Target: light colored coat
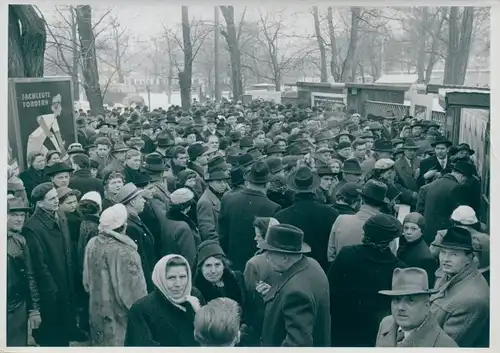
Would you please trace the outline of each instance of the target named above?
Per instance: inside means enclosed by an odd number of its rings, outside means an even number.
[[[388,316],[382,319],[377,336],[376,347],[459,347],[441,328],[433,316],[429,315],[422,325],[413,331],[399,343],[397,343],[397,334],[398,326],[393,317],[394,316]]]
[[[439,324],[448,335],[461,347],[477,347],[481,346],[485,331],[489,329],[489,286],[475,264],[471,263],[464,270],[452,277],[445,276],[436,280],[436,287],[440,291],[431,296],[431,311]]]
[[[83,277],[83,284],[90,297],[90,304],[89,308],[91,339],[93,346],[123,346],[124,344],[127,322],[127,313],[131,306],[138,300],[147,295],[146,284],[141,264],[141,260],[137,251],[137,246],[132,239],[127,236],[111,231],[100,234],[89,241],[85,251]]]
[[[361,243],[364,235],[363,227],[366,221],[371,217],[381,212],[380,211],[368,205],[362,205],[357,213],[353,215],[339,215],[333,225],[330,233],[327,253],[328,261],[332,262],[343,246],[362,244]]]
[[[209,239],[218,240],[218,217],[219,219],[221,200],[207,187],[197,203],[197,215],[198,227],[199,231],[202,241]]]

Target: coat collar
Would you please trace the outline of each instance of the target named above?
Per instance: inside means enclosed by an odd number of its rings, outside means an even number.
[[[279,292],[292,277],[308,268],[309,264],[307,257],[303,255],[302,259],[293,265],[286,271],[282,273],[278,281],[269,291],[264,298],[264,302],[268,302],[274,299]]]
[[[430,313],[421,325],[410,333],[404,340],[397,345],[396,342],[398,326],[391,315],[387,321],[387,324],[381,327],[381,336],[383,340],[381,346],[402,347],[434,347],[437,340],[440,334],[441,329],[433,316]]]
[[[262,197],[266,197],[266,195],[262,192],[261,191],[247,188],[243,188],[241,192],[245,194],[250,195]]]
[[[81,169],[76,171],[73,173],[73,177],[89,177],[89,178],[91,177],[91,173],[90,169],[88,169],[84,168],[86,169]]]
[[[125,235],[119,233],[112,230],[106,230],[100,233],[103,235],[112,238],[122,243],[131,247],[135,250],[139,249],[138,248],[137,244],[129,237]]]
[[[210,201],[213,205],[221,204],[219,203],[221,202],[220,200],[212,191],[210,188],[211,187],[207,187],[204,192],[206,195],[206,196]]]
[[[58,215],[56,211],[55,217],[46,211],[39,207],[36,207],[35,212],[34,210],[33,216],[35,217],[49,229],[53,229],[60,226],[59,222],[57,221],[61,218],[59,213]]]
[[[99,224],[99,216],[91,214],[87,215],[86,214],[83,218],[83,220],[91,221],[95,223]]]
[[[381,212],[377,209],[373,207],[366,204],[362,204],[364,205],[361,205],[359,210],[356,214],[359,218],[363,219],[367,219],[371,217],[380,213]]]
[[[475,263],[471,262],[468,266],[465,267],[462,271],[451,277],[445,274],[444,276],[437,280],[436,287],[439,291],[439,292],[431,296],[431,302],[437,299],[445,296],[447,290],[460,282],[468,280],[480,274]]]

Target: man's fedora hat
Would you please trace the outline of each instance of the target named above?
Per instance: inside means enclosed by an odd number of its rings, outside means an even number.
[[[471,163],[464,161],[457,161],[453,166],[452,170],[456,171],[463,175],[467,177],[473,177],[476,173],[476,167]]]
[[[287,224],[280,224],[269,227],[268,233],[264,242],[257,247],[264,250],[284,253],[297,254],[309,253],[311,250],[310,246],[303,242],[304,232],[300,229],[294,226]]]
[[[62,162],[58,162],[47,168],[45,174],[50,177],[60,173],[66,172],[71,173],[75,170],[74,169],[66,164]]]
[[[345,160],[342,167],[341,172],[348,174],[358,175],[362,175],[362,171],[361,166],[358,160],[354,158],[350,158],[350,159]]]
[[[225,180],[229,180],[231,177],[229,170],[225,169],[216,169],[207,173],[206,172],[205,179],[207,181]]]
[[[318,188],[320,184],[320,179],[317,174],[313,173],[313,172],[308,166],[303,166],[296,170],[293,174],[288,177],[287,182],[287,186],[291,189],[298,193],[303,193],[312,192]]]
[[[242,167],[247,167],[254,163],[255,161],[252,155],[251,155],[247,153],[240,155],[238,158],[238,165]]]
[[[165,134],[165,133],[157,136],[157,146],[160,147],[169,147],[174,146],[175,142],[174,137],[169,134]]]
[[[7,207],[8,205],[8,213],[19,212],[30,212],[31,208],[26,205],[21,198],[13,198],[8,200]]]
[[[381,204],[390,202],[387,196],[387,186],[383,183],[376,180],[370,179],[365,183],[360,191],[360,195],[363,197],[371,200]]]
[[[352,141],[354,138],[354,136],[348,132],[347,131],[343,131],[341,132],[334,137],[334,140],[337,141],[339,140],[341,136],[345,136],[350,137],[348,138]]]
[[[130,148],[130,147],[125,144],[126,143],[120,142],[116,142],[112,150],[112,153],[122,152],[126,152],[131,149]]]
[[[403,149],[413,150],[417,150],[421,147],[412,139],[406,139],[406,141],[403,146]]]
[[[283,159],[275,157],[271,157],[266,160],[266,161],[269,166],[270,170],[273,174],[279,173],[281,171],[285,169],[285,165],[283,165],[282,160]]]
[[[330,167],[325,166],[321,166],[317,168],[317,173],[319,177],[328,176],[334,176],[336,175]]]
[[[475,154],[475,151],[472,149],[471,148],[469,144],[465,143],[460,143],[456,148],[457,153],[459,151],[465,150],[468,151],[471,156]]]
[[[429,289],[429,284],[427,272],[421,268],[415,267],[403,268],[405,269],[398,268],[394,269],[392,280],[392,290],[383,290],[379,291],[380,294],[390,296],[405,296],[407,295],[432,294],[439,291],[435,289]]]
[[[115,203],[120,203],[125,204],[141,194],[144,190],[137,188],[136,184],[130,183],[126,183],[123,187],[114,198]]]
[[[373,146],[373,150],[377,152],[393,152],[393,147],[391,141],[380,139],[378,139],[374,141]]]
[[[462,227],[458,226],[452,226],[447,229],[445,234],[440,244],[435,244],[435,246],[442,248],[448,249],[469,251],[473,251],[472,237],[470,232],[466,229]]]
[[[267,155],[270,155],[280,153],[285,153],[286,151],[286,149],[282,148],[278,145],[276,144],[274,144],[267,147],[266,151]]]
[[[443,144],[449,147],[453,145],[452,142],[445,138],[446,137],[441,136],[433,142],[431,144],[432,147],[436,147],[438,145]]]
[[[161,172],[166,170],[167,169],[166,164],[163,157],[158,153],[150,153],[152,154],[148,154],[145,158],[145,162],[144,169],[154,172]]]
[[[273,176],[270,172],[269,167],[267,163],[263,161],[258,161],[252,164],[251,169],[245,172],[244,177],[245,180],[255,184],[266,184],[272,180]]]

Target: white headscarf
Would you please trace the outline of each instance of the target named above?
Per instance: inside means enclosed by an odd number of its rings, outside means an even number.
[[[270,217],[269,222],[269,223],[266,233],[264,237],[264,239],[266,239],[268,234],[269,234],[270,228],[273,226],[281,224],[279,222],[279,221],[274,218]]]
[[[186,310],[181,304],[186,302],[190,303],[196,313],[200,308],[200,304],[199,299],[191,295],[192,287],[192,276],[190,267],[188,261],[183,256],[176,254],[169,254],[160,259],[155,266],[152,275],[152,280],[154,284],[163,295],[173,304],[184,311]],[[186,286],[182,297],[177,299],[173,298],[168,291],[167,286],[167,278],[166,276],[168,263],[174,259],[179,259],[183,261],[187,270],[188,282]]]

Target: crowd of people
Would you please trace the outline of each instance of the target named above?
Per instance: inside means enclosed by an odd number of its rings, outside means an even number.
[[[188,112],[177,106],[149,111],[145,106],[107,110],[103,117],[75,110],[78,142],[69,145],[65,156],[57,151],[29,154],[27,168],[17,175],[9,169],[8,183],[7,346],[27,346],[29,336],[40,346],[69,346],[72,341],[93,346],[172,346],[445,347],[487,347],[489,343],[489,235],[485,225],[478,220],[481,189],[473,151],[466,143],[454,145],[446,139],[438,123],[392,114],[365,117],[341,109],[285,105],[256,99],[248,104],[225,100],[219,102],[194,103]]]

